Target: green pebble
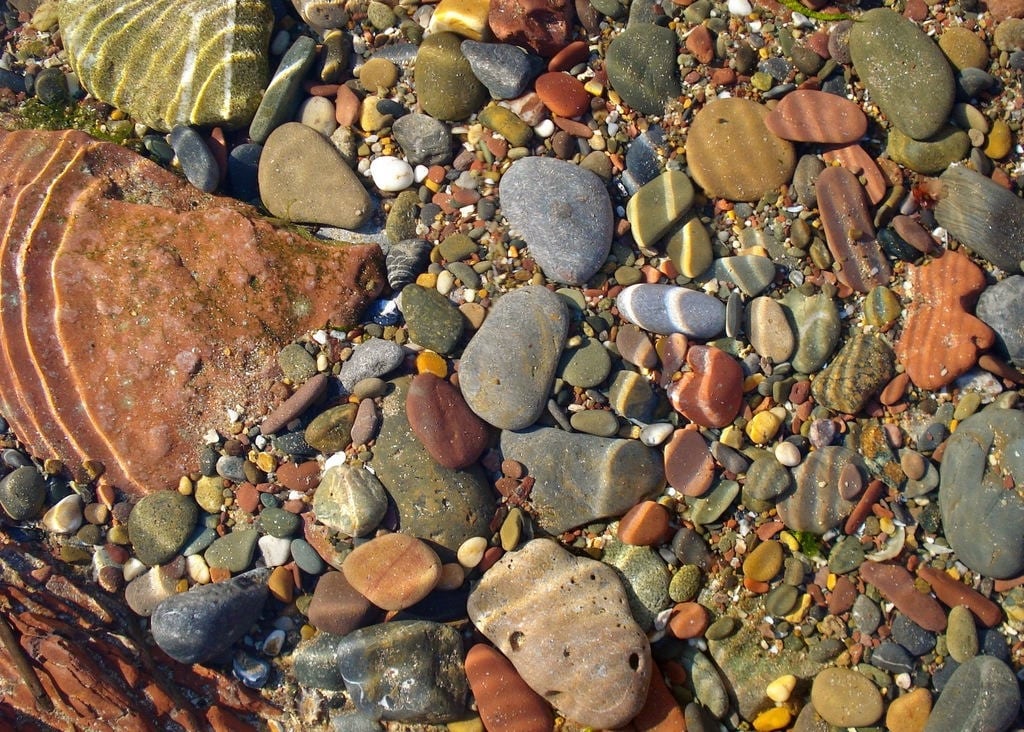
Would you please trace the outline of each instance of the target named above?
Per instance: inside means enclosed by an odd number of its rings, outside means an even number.
[[[266,508],[260,514],[260,522],[265,532],[273,537],[284,538],[291,536],[298,530],[302,522],[298,515],[279,508]]]
[[[710,625],[705,633],[705,637],[709,640],[722,640],[732,635],[739,630],[741,624],[738,619],[730,616],[725,616],[720,618]]]
[[[479,121],[486,127],[500,134],[514,146],[524,146],[532,139],[533,133],[532,128],[508,108],[497,105],[490,105],[479,113]]]
[[[258,538],[258,532],[251,529],[230,532],[217,540],[205,551],[204,558],[210,567],[218,567],[227,569],[234,574],[242,572],[250,567]]]
[[[581,345],[573,349],[568,350],[563,354],[560,375],[569,385],[585,389],[598,386],[607,378],[611,368],[611,360],[608,350],[596,339],[586,338]]]
[[[326,410],[315,418],[306,428],[304,436],[309,445],[324,453],[332,453],[344,450],[351,442],[351,429],[354,422],[358,407],[354,404],[343,404]]]
[[[618,433],[619,423],[614,413],[605,410],[587,409],[572,413],[570,424],[576,431],[601,437],[613,437]]]
[[[692,601],[696,598],[702,584],[702,577],[700,568],[695,565],[683,565],[673,576],[669,586],[669,595],[673,602],[679,603]]]
[[[865,319],[868,324],[881,328],[889,326],[900,317],[901,307],[899,300],[892,290],[884,286],[877,286],[868,293],[864,303],[864,309]]]
[[[448,236],[438,244],[440,255],[446,262],[454,262],[459,261],[469,256],[477,251],[477,244],[468,235],[461,233],[457,233]]]

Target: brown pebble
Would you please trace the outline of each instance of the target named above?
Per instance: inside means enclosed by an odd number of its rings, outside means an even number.
[[[706,442],[695,428],[676,430],[664,449],[664,460],[666,477],[670,485],[685,496],[698,497],[707,492],[714,478],[714,461]]]
[[[329,376],[325,373],[320,373],[315,375],[302,384],[285,402],[272,411],[262,423],[260,429],[263,435],[273,434],[284,428],[287,424],[298,417],[324,394],[329,383]]]
[[[661,671],[656,666],[653,671],[644,705],[639,713],[632,721],[632,728],[638,732],[679,732],[688,728],[682,709],[663,679]],[[666,660],[662,665],[672,664],[678,668],[678,664]]]
[[[837,143],[854,143],[867,132],[867,118],[859,106],[843,97],[818,90],[800,89],[785,95],[765,119],[765,124],[772,133],[785,139],[798,142]]]
[[[932,701],[930,692],[925,688],[920,687],[912,690],[908,693],[898,697],[891,702],[887,711],[885,719],[886,728],[891,732],[924,732],[932,709]]]
[[[930,595],[919,592],[915,585],[913,577],[903,566],[866,561],[860,565],[859,573],[862,579],[876,587],[884,598],[891,602],[910,619],[925,629],[934,632],[943,632],[946,627],[946,615],[939,603]]]
[[[1002,621],[1002,611],[999,605],[985,597],[972,588],[953,578],[944,572],[927,565],[922,565],[917,568],[918,576],[927,581],[938,599],[951,608],[958,605],[964,605],[973,613],[980,623],[986,627],[994,627]]]
[[[441,575],[441,563],[437,555],[428,545],[416,538],[405,534],[394,533],[381,535],[356,547],[349,555],[342,566],[345,576],[355,589],[376,605],[386,610],[402,610],[422,600],[436,587]]]
[[[827,604],[829,615],[839,615],[851,609],[858,595],[856,588],[852,582],[843,574],[837,577],[834,587],[828,597]]]
[[[268,589],[273,597],[281,602],[287,604],[291,602],[293,598],[294,588],[294,583],[291,571],[286,566],[278,566],[273,569],[268,580]]]
[[[254,513],[260,505],[259,492],[253,484],[249,483],[243,483],[238,486],[235,491],[235,503],[241,510],[247,513]]]
[[[572,41],[552,57],[548,64],[548,71],[569,71],[575,66],[586,61],[589,55],[589,46],[587,42],[582,40]]]
[[[546,106],[556,115],[570,118],[579,116],[590,108],[590,97],[583,85],[579,80],[565,72],[547,72],[539,76],[534,83],[537,93]]]
[[[653,546],[664,541],[669,531],[669,515],[667,510],[657,502],[648,500],[640,503],[629,510],[620,521],[618,531],[618,537],[623,543],[639,546]]]
[[[684,602],[676,605],[673,610],[669,622],[668,627],[672,635],[679,639],[688,639],[702,637],[710,622],[710,615],[705,607],[696,602]]]
[[[501,470],[504,476],[514,480],[518,480],[524,477],[525,473],[525,466],[521,463],[515,460],[506,458],[501,463]]]
[[[844,533],[852,536],[872,511],[872,507],[885,495],[886,491],[885,485],[879,479],[874,479],[868,485],[860,499],[847,519],[844,528]]]
[[[900,465],[907,477],[912,480],[919,480],[924,477],[927,470],[927,459],[920,453],[914,450],[906,449],[900,456]]]
[[[742,565],[744,575],[758,582],[769,582],[783,567],[784,555],[782,544],[774,539],[759,544],[745,558]]]
[[[285,462],[278,466],[276,473],[277,483],[290,490],[305,492],[317,486],[319,482],[320,466],[315,460],[302,463]]]
[[[903,399],[906,393],[910,380],[909,374],[905,372],[901,372],[894,377],[883,389],[879,396],[880,403],[887,406],[891,406],[897,403]]]
[[[867,194],[855,175],[845,167],[827,167],[818,177],[815,188],[828,248],[835,261],[836,276],[840,282],[863,294],[875,287],[888,284],[891,278],[891,268],[876,238]]]
[[[466,653],[465,670],[482,721],[488,730],[501,730],[505,732],[530,732],[553,729],[554,719],[550,705],[526,684],[511,662],[497,650],[485,644],[476,644]]]
[[[846,464],[841,471],[838,482],[838,489],[841,496],[844,500],[852,501],[856,500],[863,490],[863,481],[858,466],[851,462]]]
[[[345,635],[360,627],[378,621],[383,613],[367,599],[353,588],[342,572],[327,572],[319,578],[308,609],[307,617],[313,626],[325,632],[340,635]]]

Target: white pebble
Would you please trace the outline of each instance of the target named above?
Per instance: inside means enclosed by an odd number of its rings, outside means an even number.
[[[47,531],[58,534],[71,534],[78,530],[83,523],[82,506],[82,498],[76,492],[59,501],[45,513],[42,519],[42,524]]]
[[[534,127],[534,131],[537,136],[541,138],[545,138],[549,137],[554,133],[555,127],[554,122],[549,118],[541,121]]]
[[[283,630],[277,629],[268,634],[262,645],[262,652],[266,655],[272,657],[276,657],[282,650],[286,638],[286,634]]]
[[[330,137],[339,125],[336,120],[335,105],[325,97],[314,96],[305,100],[299,108],[298,119],[301,123],[315,130],[326,137]]]
[[[426,178],[429,172],[429,168],[426,166],[421,164],[417,164],[414,169],[414,179],[417,184],[422,183]]]
[[[211,581],[210,570],[204,558],[201,554],[195,554],[186,557],[186,572],[191,581],[197,584],[206,584]]]
[[[752,13],[752,6],[748,0],[728,0],[728,9],[731,14],[741,16],[746,16]]]
[[[126,582],[130,582],[142,574],[149,568],[135,557],[131,557],[123,564],[123,574]]]
[[[436,288],[439,293],[446,296],[451,292],[455,284],[455,277],[449,270],[442,270],[437,277]]]
[[[279,538],[268,535],[264,535],[258,539],[258,545],[266,567],[275,567],[280,566],[288,562],[291,557],[291,541],[287,538]]]
[[[641,430],[640,439],[643,444],[649,447],[655,447],[662,444],[674,432],[674,427],[669,423],[653,423],[646,426]]]
[[[800,464],[802,457],[800,450],[796,445],[790,442],[784,441],[776,445],[774,452],[776,458],[783,466],[790,467],[794,467]]]
[[[463,542],[459,547],[457,551],[457,558],[460,564],[467,569],[471,569],[477,566],[481,561],[489,543],[485,537],[473,537]]]
[[[381,156],[371,162],[369,172],[374,183],[381,191],[390,192],[402,191],[412,185],[415,179],[414,172],[410,164],[402,159],[392,156]]]

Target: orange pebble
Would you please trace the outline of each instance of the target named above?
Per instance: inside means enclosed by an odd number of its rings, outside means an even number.
[[[416,369],[419,374],[426,373],[430,373],[442,379],[446,377],[448,373],[448,368],[447,363],[443,357],[432,351],[426,350],[419,353],[416,357]]]

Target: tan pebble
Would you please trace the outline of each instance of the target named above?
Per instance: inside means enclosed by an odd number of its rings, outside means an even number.
[[[460,565],[467,569],[475,568],[481,561],[488,545],[488,541],[483,537],[472,537],[462,543],[457,550],[457,558]]]
[[[511,509],[502,524],[499,531],[500,543],[503,550],[508,551],[514,550],[519,543],[522,534],[522,530],[524,522],[524,516],[522,510],[517,507]]]
[[[756,732],[771,732],[784,729],[788,727],[792,720],[792,714],[787,707],[777,707],[760,712],[753,722],[753,727]]]
[[[374,604],[385,610],[399,610],[407,608],[426,597],[436,586],[440,578],[441,564],[436,554],[428,545],[413,536],[395,533],[382,535],[356,547],[343,562],[342,570],[351,585]]]
[[[761,543],[747,556],[743,563],[743,571],[744,575],[754,580],[762,582],[768,582],[777,574],[782,567],[784,556],[782,544],[774,540],[769,540]]]
[[[210,573],[209,568],[204,558],[201,554],[196,554],[186,557],[186,571],[189,578],[196,584],[206,584],[210,582]]]
[[[440,578],[437,585],[437,589],[447,591],[454,590],[460,587],[465,580],[465,570],[459,563],[448,563],[441,566],[441,571]]]
[[[930,692],[924,688],[917,688],[897,698],[890,703],[885,719],[886,726],[890,732],[924,732],[932,707],[932,700]]]
[[[772,681],[766,688],[766,695],[775,702],[782,703],[787,701],[795,688],[797,681],[796,677],[791,674],[786,674]]]
[[[60,500],[45,513],[41,521],[43,526],[47,531],[58,534],[70,534],[78,530],[83,523],[82,498],[79,494],[73,493]]]
[[[1006,122],[1001,119],[997,119],[993,123],[988,135],[988,141],[984,149],[986,155],[994,160],[999,160],[1007,156],[1012,148],[1012,133]]]
[[[178,484],[178,492],[186,496],[192,495],[194,488],[192,481],[186,476],[180,476]]]
[[[907,449],[900,454],[900,465],[907,477],[912,480],[919,480],[924,477],[927,470],[927,459],[917,451]]]
[[[779,463],[787,467],[793,467],[798,466],[802,459],[802,455],[799,448],[791,442],[782,441],[774,449],[775,456]]]
[[[782,421],[777,415],[770,411],[764,411],[755,414],[745,427],[745,431],[748,437],[756,444],[765,444],[771,441],[779,431]]]
[[[272,571],[268,581],[268,588],[272,596],[278,600],[287,604],[291,602],[293,598],[294,588],[294,583],[291,571],[283,566],[279,566]]]

